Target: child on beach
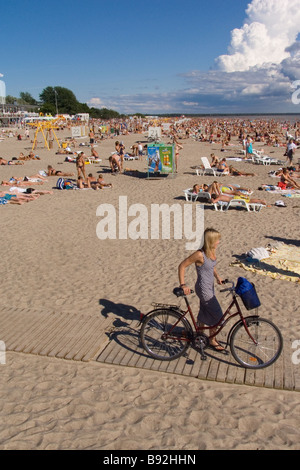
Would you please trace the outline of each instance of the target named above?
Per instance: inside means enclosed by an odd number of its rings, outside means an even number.
[[[216,250],[220,242],[221,234],[213,228],[207,228],[204,233],[204,244],[202,249],[197,251],[181,262],[178,268],[178,273],[180,285],[186,295],[190,293],[190,289],[185,283],[185,269],[190,265],[195,264],[197,275],[197,279],[195,287],[196,293],[200,300],[200,308],[198,316],[198,320],[199,324],[203,324],[211,327],[215,325],[221,320],[223,313],[220,305],[214,293],[214,277],[218,284],[222,284],[222,280],[216,270]],[[214,336],[210,341],[210,346],[217,351],[223,351],[224,349]],[[215,328],[210,328],[210,335],[214,334],[216,330]]]

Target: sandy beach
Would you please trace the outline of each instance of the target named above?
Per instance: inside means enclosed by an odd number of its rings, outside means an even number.
[[[295,450],[300,448],[299,407],[299,392],[228,384],[135,368],[110,365],[97,362],[95,358],[87,362],[62,359],[7,350],[5,364],[0,364],[2,379],[0,389],[1,405],[0,449],[52,450],[57,449],[116,450],[223,450],[228,449]],[[178,283],[177,266],[188,254],[185,238],[168,240],[98,239],[96,229],[100,219],[96,212],[100,204],[112,204],[119,211],[119,196],[127,196],[128,206],[141,203],[150,210],[151,204],[187,204],[183,191],[197,183],[212,183],[216,178],[212,176],[197,176],[194,166],[201,164],[200,157],[214,153],[219,157],[237,157],[241,146],[235,138],[223,153],[220,143],[197,142],[191,137],[181,140],[178,174],[154,179],[146,178],[146,158],[125,162],[123,166],[140,172],[113,175],[110,171],[108,158],[114,149],[115,140],[122,140],[127,151],[138,141],[146,142],[145,134],[129,134],[98,142],[95,146],[102,162],[86,165],[86,172],[96,176],[102,172],[105,181],[114,186],[100,190],[55,190],[57,176],[48,177],[45,183],[34,188],[52,191],[27,204],[1,206],[1,308],[40,312],[58,312],[63,316],[78,314],[88,317],[107,318],[107,330],[127,321],[122,312],[150,311],[152,302],[177,302],[172,292]],[[205,207],[205,227],[213,227],[221,232],[222,238],[218,253],[218,270],[223,277],[235,280],[242,275],[255,284],[262,304],[262,315],[278,325],[284,338],[300,340],[299,307],[299,283],[268,277],[230,265],[242,254],[256,247],[279,241],[299,247],[300,199],[284,197],[276,193],[257,190],[264,184],[278,184],[267,172],[278,169],[278,165],[257,165],[243,161],[233,161],[234,167],[246,172],[254,172],[257,176],[238,177],[228,176],[220,177],[225,184],[234,183],[253,190],[253,197],[266,199],[267,205],[258,213],[249,213],[245,210],[231,209],[224,213]],[[57,170],[76,173],[75,163],[65,162],[66,155],[56,155],[57,143],[48,151],[39,135],[39,143],[35,153],[40,159],[28,160],[22,165],[0,165],[0,181],[13,177],[32,176],[51,165]],[[9,160],[31,151],[31,141],[6,137],[0,144],[0,156]],[[283,159],[284,148],[259,144],[254,146],[273,158]],[[196,277],[194,268],[188,271],[188,281],[193,287]],[[217,297],[224,308],[229,300],[216,289]],[[70,136],[70,130],[58,131],[59,140]],[[280,199],[285,201],[286,207],[277,207],[274,202]],[[197,309],[197,296],[191,296],[191,303]],[[90,147],[82,147],[86,155],[90,155]],[[87,137],[77,142],[89,142]],[[30,140],[35,135],[31,129]]]

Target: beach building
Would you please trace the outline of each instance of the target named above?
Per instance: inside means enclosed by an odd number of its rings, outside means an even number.
[[[5,104],[6,94],[6,89],[5,82],[2,80],[0,80],[0,104],[4,105]],[[1,77],[4,75],[0,74],[0,78]]]

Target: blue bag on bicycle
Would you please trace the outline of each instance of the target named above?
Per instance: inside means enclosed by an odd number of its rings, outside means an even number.
[[[246,278],[240,277],[239,276],[235,290],[236,294],[238,294],[241,298],[246,309],[249,310],[259,307],[261,304],[256,292],[255,287],[252,283],[249,282]]]

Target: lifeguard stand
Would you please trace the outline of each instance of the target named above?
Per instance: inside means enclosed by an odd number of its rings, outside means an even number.
[[[39,132],[41,132],[44,138],[45,145],[50,151],[50,147],[48,142],[51,137],[52,137],[52,133],[60,149],[62,147],[61,146],[57,137],[55,133],[55,129],[58,129],[58,126],[54,124],[57,121],[40,121],[36,123],[32,123],[32,125],[36,125],[37,126],[33,143],[32,150],[34,149],[37,141],[37,137]]]

